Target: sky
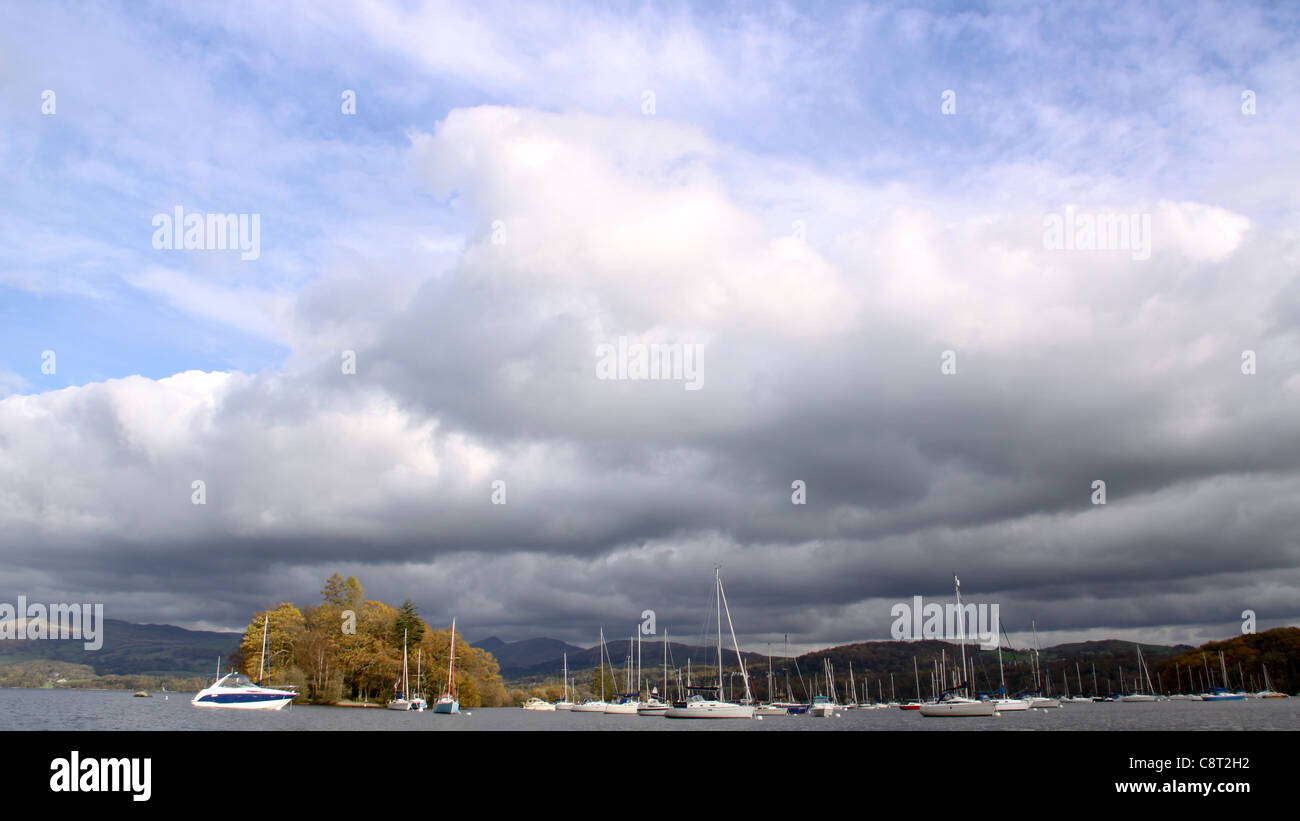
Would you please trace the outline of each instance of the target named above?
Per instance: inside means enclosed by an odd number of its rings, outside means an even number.
[[[311,604],[330,573],[356,574],[371,598],[414,601],[430,623],[456,622],[469,638],[549,636],[591,646],[599,630],[630,635],[645,610],[682,641],[707,634],[717,564],[742,645],[778,651],[889,638],[894,603],[950,600],[956,574],[966,601],[996,603],[1013,644],[1108,638],[1195,643],[1239,634],[1248,609],[1261,629],[1300,623],[1300,153],[1300,10],[1285,4],[588,4],[584,3],[5,4],[0,14],[0,597],[103,602],[107,618],[231,630],[280,600]],[[259,230],[242,248],[166,247],[158,224],[180,213],[239,216]],[[602,353],[652,345],[697,354],[694,378],[603,378]],[[1132,225],[1129,243],[1091,248],[1076,230],[1079,215]],[[1050,225],[1070,225],[1067,245],[1052,241]]]

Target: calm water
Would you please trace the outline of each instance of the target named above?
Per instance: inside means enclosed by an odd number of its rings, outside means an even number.
[[[414,730],[418,731],[519,730],[708,731],[958,730],[1300,730],[1300,698],[1215,703],[1180,701],[1136,703],[1067,704],[1059,709],[1005,713],[996,718],[928,719],[911,710],[848,710],[833,718],[816,718],[808,715],[765,717],[761,720],[672,720],[661,718],[561,712],[539,713],[513,708],[480,708],[460,716],[439,716],[432,713],[401,713],[384,709],[292,706],[277,712],[199,709],[189,705],[190,694],[134,698],[130,692],[35,689],[0,689],[0,730]]]

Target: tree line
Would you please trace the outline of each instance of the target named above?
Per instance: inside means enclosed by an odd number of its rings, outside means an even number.
[[[270,686],[295,686],[305,703],[385,702],[399,691],[403,665],[403,635],[407,642],[411,693],[433,700],[447,688],[450,628],[434,629],[420,618],[417,608],[408,598],[399,608],[364,598],[363,588],[353,575],[344,579],[336,572],[325,583],[320,604],[300,608],[288,602],[254,615],[243,634],[235,666],[245,674]],[[498,706],[509,702],[495,658],[484,650],[471,647],[458,633],[456,639],[456,687],[462,707]],[[263,653],[263,631],[268,615],[270,620]],[[417,677],[417,656],[421,661]]]

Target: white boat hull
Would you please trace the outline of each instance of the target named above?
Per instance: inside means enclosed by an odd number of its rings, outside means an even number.
[[[664,714],[666,718],[681,719],[751,719],[754,715],[754,708],[748,705],[720,702],[689,702],[683,707],[670,707]]]
[[[637,715],[639,705],[635,702],[624,702],[626,703],[610,704],[606,705],[604,712],[610,715]]]
[[[587,702],[575,705],[570,710],[576,713],[604,713],[607,706],[606,702]]]
[[[1033,709],[1045,709],[1060,708],[1061,704],[1060,699],[1050,698],[1033,698],[1029,700],[1029,707]]]
[[[995,701],[998,711],[1003,712],[1026,711],[1030,709],[1029,702],[1019,699],[1000,699]]]
[[[998,711],[996,702],[990,701],[954,701],[922,705],[919,711],[923,716],[934,717],[975,717],[996,715]]]

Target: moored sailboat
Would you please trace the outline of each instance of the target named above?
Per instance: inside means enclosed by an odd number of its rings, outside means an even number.
[[[715,688],[688,688],[696,691],[684,702],[675,702],[665,713],[665,717],[676,719],[713,719],[754,718],[754,712],[747,670],[736,638],[733,625],[720,578],[720,569],[715,567],[715,590],[717,602],[718,680],[715,698],[705,698],[700,692],[709,692]],[[725,609],[744,684],[744,703],[722,702],[723,679],[721,617]]]
[[[460,706],[455,676],[455,644],[456,640],[455,625],[454,616],[451,627],[449,667],[448,678],[443,694],[435,701],[433,713],[442,715],[456,714],[460,713]]]

